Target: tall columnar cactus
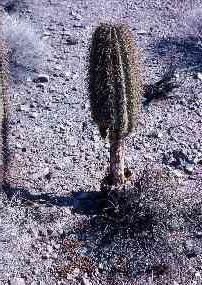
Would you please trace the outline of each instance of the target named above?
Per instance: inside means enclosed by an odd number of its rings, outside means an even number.
[[[1,42],[0,43],[0,176],[1,182],[0,180],[1,185],[6,182],[5,181],[5,173],[7,169],[7,117],[8,113],[7,106],[8,106],[7,101],[7,96],[9,71],[8,56],[7,49],[5,43]]]
[[[93,34],[89,60],[89,88],[92,116],[94,120],[98,125],[102,137],[106,138],[107,134],[109,135],[110,147],[110,171],[114,184],[119,184],[124,182],[124,139],[132,132],[136,125],[136,116],[140,108],[142,88],[141,80],[139,72],[138,54],[137,49],[133,41],[133,37],[132,33],[126,25],[121,24],[115,25],[104,23],[97,27]]]

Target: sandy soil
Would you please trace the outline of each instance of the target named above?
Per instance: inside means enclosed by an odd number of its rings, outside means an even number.
[[[0,220],[0,284],[24,285],[63,284],[174,284],[202,284],[202,230],[201,226],[202,146],[201,140],[202,134],[202,34],[201,30],[202,8],[199,1],[158,1],[111,1],[18,0],[0,2],[4,6],[9,23],[5,29],[11,48],[11,79],[9,91],[9,115],[7,135],[9,154],[6,180],[9,185],[2,193]],[[88,48],[94,28],[102,21],[124,22],[128,24],[133,31],[140,50],[143,82],[151,90],[157,88],[156,82],[164,78],[163,82],[156,92],[160,97],[149,100],[145,96],[137,130],[126,141],[127,152],[126,157],[127,165],[133,172],[135,182],[147,171],[150,178],[140,190],[145,207],[140,206],[141,212],[128,212],[138,216],[139,222],[132,224],[126,220],[124,227],[117,216],[114,224],[105,220],[96,212],[100,207],[100,188],[108,166],[109,152],[109,144],[101,139],[97,128],[91,118],[86,79],[88,59]],[[144,219],[151,209],[154,223]],[[156,173],[163,173],[158,186],[155,181]],[[172,83],[176,86],[168,92],[162,88]],[[131,189],[137,190],[132,181],[127,187],[132,198]],[[15,29],[11,30],[15,16],[19,16]],[[168,70],[172,70],[171,76],[168,80],[163,77]],[[134,227],[132,235],[127,233],[127,227]]]

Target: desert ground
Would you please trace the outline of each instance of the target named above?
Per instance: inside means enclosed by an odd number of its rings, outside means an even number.
[[[7,109],[7,122],[2,141],[2,150],[7,153],[1,164],[7,163],[0,199],[0,285],[95,285],[99,284],[126,285],[202,285],[202,95],[202,6],[201,1],[189,0],[114,1],[110,0],[0,0],[1,28],[0,38],[8,44],[10,67],[9,86],[6,95]],[[145,89],[136,131],[126,139],[126,163],[133,175],[117,197],[116,193],[107,194],[103,189],[109,162],[109,142],[101,138],[98,129],[91,116],[87,78],[89,49],[93,31],[101,22],[124,23],[130,27],[139,50],[141,65],[141,74]]]

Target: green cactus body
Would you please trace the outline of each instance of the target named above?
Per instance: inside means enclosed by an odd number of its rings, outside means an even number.
[[[139,72],[139,68],[137,50],[133,42],[133,36],[126,25],[121,25],[101,24],[95,31],[93,35],[90,56],[89,79],[89,86],[92,116],[95,121],[98,125],[102,137],[105,138],[109,132],[109,136],[111,147],[110,156],[111,172],[113,173],[119,170],[119,174],[115,174],[112,176],[124,176],[124,162],[123,164],[124,156],[124,138],[132,132],[136,124],[136,116],[140,108],[142,86]],[[124,180],[122,178],[118,180]]]
[[[131,133],[134,128],[136,122],[135,117],[140,106],[140,97],[142,88],[141,81],[139,74],[139,67],[137,55],[137,50],[133,43],[133,37],[127,26],[123,25],[119,25],[101,24],[95,31],[93,35],[90,57],[90,64],[89,75],[90,83],[89,85],[92,115],[95,121],[98,125],[101,131],[101,136],[105,138],[107,132],[111,129],[116,130],[119,134],[120,137],[124,137]]]
[[[7,127],[7,114],[8,116],[7,107],[8,106],[7,101],[8,79],[9,70],[8,63],[8,58],[6,46],[1,41],[0,44],[0,135],[0,172],[1,186],[5,181],[6,172],[7,166],[7,135],[6,131]]]

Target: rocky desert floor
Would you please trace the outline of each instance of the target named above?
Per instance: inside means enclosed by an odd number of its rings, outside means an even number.
[[[7,152],[5,163],[6,173],[0,198],[0,284],[5,285],[79,285],[115,284],[134,285],[179,285],[202,284],[202,100],[202,3],[192,0],[153,1],[71,0],[0,0],[2,23],[1,37],[9,44],[10,78],[7,95],[8,119],[2,142],[2,149]],[[100,22],[122,22],[128,24],[138,45],[141,62],[141,73],[145,88],[137,130],[126,140],[126,164],[133,174],[118,196],[113,191],[107,194],[103,189],[109,161],[109,142],[101,139],[98,130],[91,117],[87,80],[88,54],[92,33]]]

